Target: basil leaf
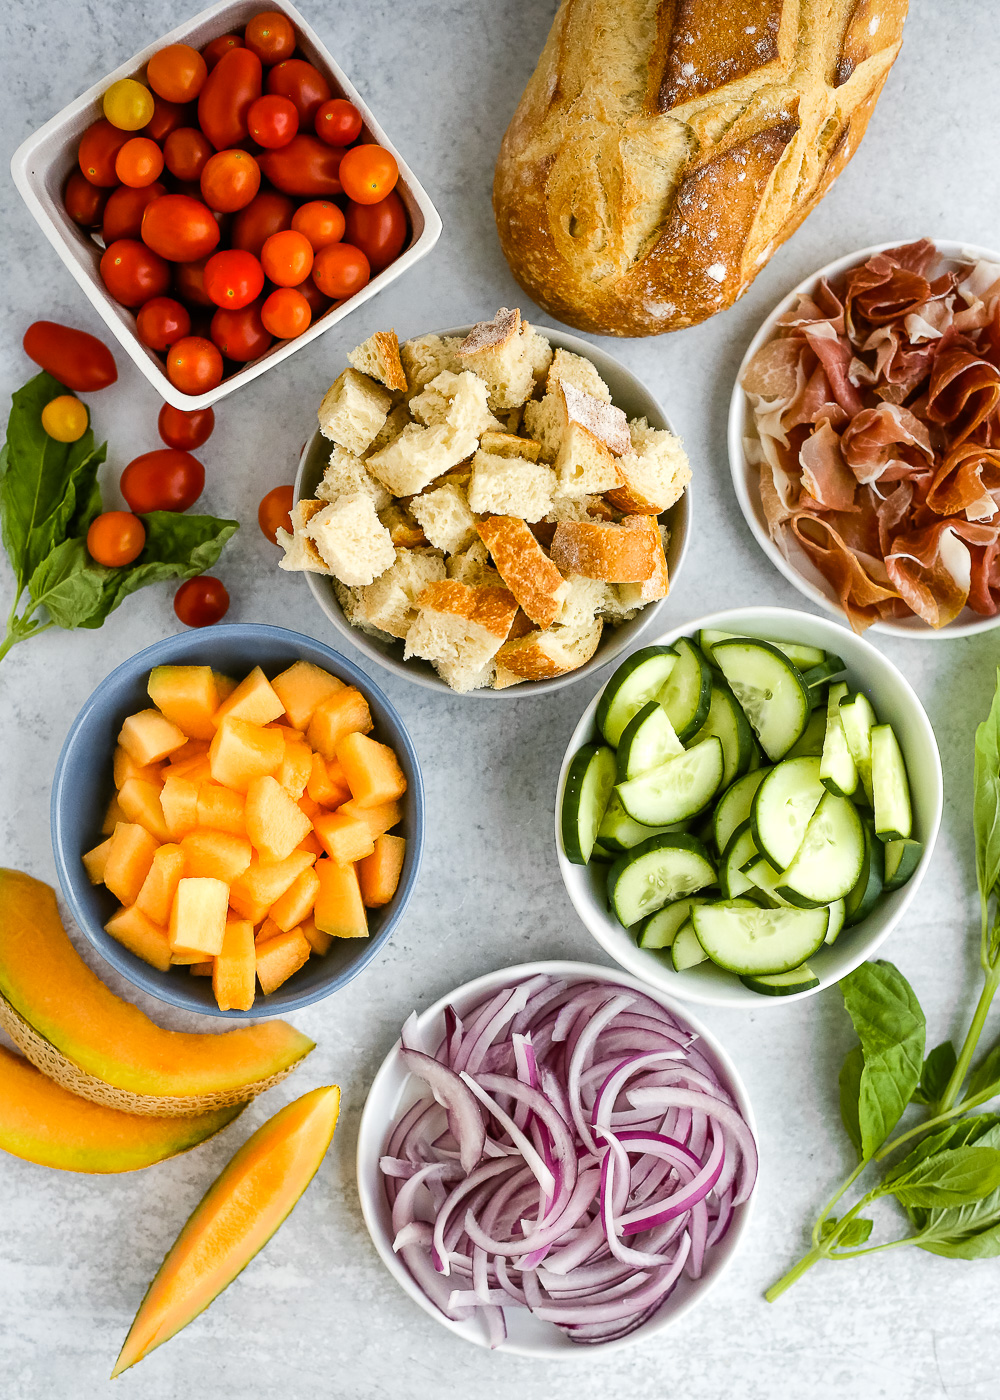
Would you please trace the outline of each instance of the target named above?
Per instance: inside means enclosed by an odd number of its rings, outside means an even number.
[[[988,1195],[960,1207],[919,1210],[911,1208],[908,1212],[915,1225],[925,1236],[919,1242],[921,1249],[948,1257],[970,1259],[997,1257],[1000,1253],[1000,1187]],[[963,1131],[966,1139],[980,1146],[1000,1148],[1000,1119],[995,1115],[983,1115],[972,1119],[961,1120],[954,1127]]]
[[[988,901],[1000,875],[1000,670],[998,670],[996,688],[988,717],[977,727],[975,741],[974,786],[974,822],[977,880],[985,920]]]
[[[862,1075],[864,1070],[864,1056],[861,1046],[857,1045],[847,1053],[839,1077],[840,1110],[845,1129],[860,1158],[862,1154],[862,1137],[859,1119],[859,1107]]]
[[[837,1248],[853,1248],[865,1244],[870,1237],[873,1229],[873,1220],[863,1217],[855,1217],[845,1227],[837,1242]]]
[[[950,1040],[935,1047],[927,1056],[924,1063],[920,1081],[912,1097],[912,1102],[924,1104],[936,1104],[944,1092],[956,1064],[956,1053]]]
[[[963,1206],[987,1197],[1000,1186],[1000,1148],[967,1144],[925,1156],[910,1166],[908,1159],[886,1177],[881,1190],[882,1194],[892,1194],[902,1205],[926,1208]]]
[[[909,984],[892,964],[878,960],[862,964],[839,983],[846,1007],[859,1037],[863,1063],[858,1085],[857,1113],[859,1149],[863,1161],[869,1159],[886,1139],[910,1101],[922,1074],[926,1019]],[[841,1110],[847,1127],[844,1104],[845,1087],[843,1070],[841,1077]]]
[[[967,1099],[984,1093],[992,1088],[995,1093],[1000,1093],[1000,1044],[991,1049],[980,1063],[972,1072],[965,1093]]]
[[[43,605],[57,626],[68,629],[84,626],[99,612],[102,603],[104,576],[108,571],[94,564],[82,539],[68,539],[49,554],[32,574],[28,584],[30,596],[36,608]]]

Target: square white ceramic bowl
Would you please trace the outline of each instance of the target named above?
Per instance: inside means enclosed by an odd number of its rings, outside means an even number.
[[[207,407],[246,384],[325,332],[403,273],[431,250],[441,233],[442,223],[432,202],[353,84],[301,14],[286,0],[222,0],[147,46],[99,81],[23,142],[10,160],[14,182],[38,224],[122,347],[167,402],[188,411]],[[98,271],[102,248],[70,219],[64,208],[62,193],[67,177],[76,166],[77,146],[84,130],[102,115],[101,102],[105,91],[118,79],[143,76],[147,60],[165,45],[183,42],[199,48],[216,36],[243,29],[250,18],[265,8],[281,10],[295,27],[300,52],[327,77],[334,92],[349,99],[363,115],[363,136],[391,151],[399,167],[398,191],[412,224],[409,244],[395,261],[351,297],[332,306],[297,339],[276,342],[263,356],[224,379],[216,388],[202,395],[185,395],[170,383],[161,359],[137,338],[134,313],[118,304],[106,291]]]
[[[803,612],[772,607],[751,607],[714,613],[679,626],[645,644],[670,644],[703,628],[818,646],[844,658],[848,686],[867,695],[880,721],[890,723],[899,740],[909,777],[914,816],[913,835],[925,848],[912,878],[901,888],[884,894],[871,914],[857,925],[843,930],[833,945],[824,947],[808,961],[819,980],[816,987],[784,997],[766,997],[744,986],[737,977],[707,962],[681,972],[675,971],[667,956],[637,947],[634,934],[620,924],[607,908],[605,864],[575,865],[568,860],[561,845],[560,814],[569,765],[580,746],[598,739],[595,715],[603,690],[592,699],[571,736],[559,775],[556,803],[556,847],[560,872],[575,910],[600,946],[624,968],[649,985],[682,1000],[708,1005],[761,1009],[776,1008],[815,994],[833,984],[874,954],[904,916],[915,897],[930,863],[942,815],[943,793],[940,758],[933,730],[918,697],[899,670],[869,643],[843,625]]]

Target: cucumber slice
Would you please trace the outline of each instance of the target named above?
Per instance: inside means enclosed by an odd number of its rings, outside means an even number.
[[[663,707],[657,701],[650,701],[637,711],[622,732],[617,753],[617,781],[623,781],[662,765],[666,760],[683,752],[683,748]]]
[[[718,738],[713,736],[647,773],[618,784],[616,791],[627,814],[635,820],[650,826],[661,826],[690,819],[705,809],[713,799],[721,784],[724,765],[722,746]]]
[[[758,856],[750,861],[744,869],[743,874],[749,882],[753,893],[748,893],[745,897],[756,899],[758,895],[762,897],[762,901],[767,907],[796,907],[777,890],[783,876],[764,857]]]
[[[648,826],[633,820],[624,810],[616,792],[613,791],[598,833],[598,840],[607,849],[613,852],[612,859],[623,852],[631,849],[653,836],[679,830],[687,830],[688,823],[679,823],[660,826]]]
[[[690,917],[678,931],[671,947],[671,960],[675,971],[682,972],[707,960],[707,955],[697,937]]]
[[[776,996],[785,996],[809,990],[819,985],[819,979],[805,963],[798,967],[781,973],[758,976],[742,976],[740,981],[750,989],[765,995]]]
[[[752,887],[752,883],[744,872],[743,867],[751,863],[760,856],[753,834],[752,823],[747,819],[735,831],[725,851],[719,871],[719,882],[725,898],[734,899],[742,895]]]
[[[802,673],[802,679],[810,690],[822,689],[832,678],[842,675],[846,670],[846,666],[842,658],[831,653],[827,653],[819,663],[808,666]]]
[[[828,945],[834,942],[844,926],[845,920],[845,904],[843,899],[839,899],[829,904],[829,923],[825,941]]]
[[[781,641],[771,641],[771,644],[784,654],[800,669],[821,665],[826,661],[828,654],[819,648],[805,644]],[[745,639],[746,634],[735,634],[713,629],[700,629],[698,636],[698,644],[711,661],[710,653],[718,642]]]
[[[820,772],[820,778],[827,790],[837,795],[850,798],[856,793],[859,781],[858,771],[849,747],[840,711],[841,702],[847,697],[848,689],[845,683],[832,684],[828,694],[825,731]]]
[[[776,646],[759,640],[734,640],[715,644],[714,655],[769,759],[776,761],[785,756],[806,729],[811,710],[811,698],[798,670]]]
[[[754,772],[760,769],[763,764],[763,754],[759,744],[755,739],[751,760],[748,767],[748,772]]]
[[[757,768],[737,779],[723,794],[716,805],[712,817],[712,838],[718,852],[724,853],[735,831],[742,823],[750,818],[754,796],[770,768]]]
[[[702,844],[689,835],[677,833],[652,838],[617,860],[608,871],[608,892],[611,909],[624,927],[630,927],[665,904],[689,895],[715,881],[715,870]]]
[[[886,841],[884,848],[884,890],[889,891],[899,888],[909,880],[915,871],[923,854],[923,844],[914,840],[903,839]]]
[[[704,904],[693,909],[691,917],[699,941],[712,962],[743,977],[785,972],[797,967],[818,950],[826,936],[829,914],[828,909],[807,909],[788,908],[764,909],[746,900]]]
[[[789,751],[788,758],[811,756],[819,757],[822,753],[826,727],[826,717],[823,707],[821,706],[812,710],[806,729]]]
[[[871,745],[872,765],[871,776],[876,833],[880,838],[890,840],[907,840],[912,834],[912,808],[906,768],[895,733],[888,724],[876,724],[871,731]]]
[[[865,838],[860,816],[850,799],[825,792],[810,820],[801,844],[790,865],[784,870],[776,892],[794,904],[809,907],[827,905],[848,895],[857,883],[864,861]]]
[[[713,683],[708,714],[704,723],[691,741],[692,747],[701,741],[714,735],[722,743],[724,762],[722,787],[726,788],[747,769],[755,743],[752,731],[741,708],[729,689]]]
[[[615,780],[615,753],[607,746],[586,745],[574,756],[568,771],[562,800],[561,821],[563,845],[566,856],[573,863],[586,865],[590,859],[602,820],[612,792]]]
[[[595,842],[591,857],[591,861],[597,861],[607,863],[613,862],[618,857],[618,852],[606,847],[605,848],[599,840]]]
[[[872,827],[867,820],[863,822],[865,849],[861,873],[854,887],[845,898],[845,927],[850,927],[862,921],[874,908],[883,891],[884,885],[884,860],[882,843],[874,834]]]
[[[678,660],[657,698],[665,710],[680,740],[685,743],[696,734],[707,718],[712,692],[712,676],[711,669],[699,648],[689,638],[682,638],[675,645]]]
[[[631,656],[617,669],[601,695],[596,715],[597,726],[609,744],[616,748],[628,721],[646,704],[655,698],[666,682],[678,659],[675,649],[669,646],[654,646],[642,649]]]
[[[807,826],[826,791],[819,778],[820,760],[815,755],[783,760],[770,770],[755,795],[751,816],[758,848],[779,872],[790,865],[804,838]]]
[[[855,763],[862,786],[869,805],[873,805],[873,795],[871,771],[871,731],[878,721],[867,697],[859,692],[840,702],[840,715],[850,753]]]
[[[691,909],[695,904],[704,902],[704,896],[693,896],[675,901],[667,905],[649,917],[643,925],[637,940],[638,946],[645,949],[661,949],[670,947],[682,925],[689,922]]]

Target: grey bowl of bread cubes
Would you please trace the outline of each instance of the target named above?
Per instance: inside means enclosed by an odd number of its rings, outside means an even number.
[[[338,632],[376,663],[424,686],[478,695],[515,695],[555,689],[599,669],[632,647],[655,619],[681,566],[688,538],[690,469],[681,443],[654,397],[632,373],[603,351],[564,331],[534,329],[515,310],[501,309],[493,320],[423,335],[399,345],[394,331],[378,332],[347,356],[350,363],[318,405],[319,428],[303,450],[295,486],[292,535],[280,530],[283,569],[304,572],[315,598]]]

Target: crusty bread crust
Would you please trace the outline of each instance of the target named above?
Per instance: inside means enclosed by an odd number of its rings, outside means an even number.
[[[559,571],[542,549],[524,520],[514,516],[492,516],[478,523],[478,533],[487,547],[504,582],[530,620],[542,628],[550,626],[558,616],[570,588]]]
[[[599,618],[578,629],[554,627],[545,631],[534,632],[522,638],[509,640],[496,652],[497,668],[503,673],[513,673],[527,680],[551,679],[577,669],[592,658],[600,639],[603,623]]]
[[[551,559],[564,574],[576,574],[613,583],[643,582],[652,576],[657,563],[656,550],[659,538],[654,542],[650,533],[645,530],[631,530],[622,525],[593,522],[564,521],[558,524],[551,545]]]

